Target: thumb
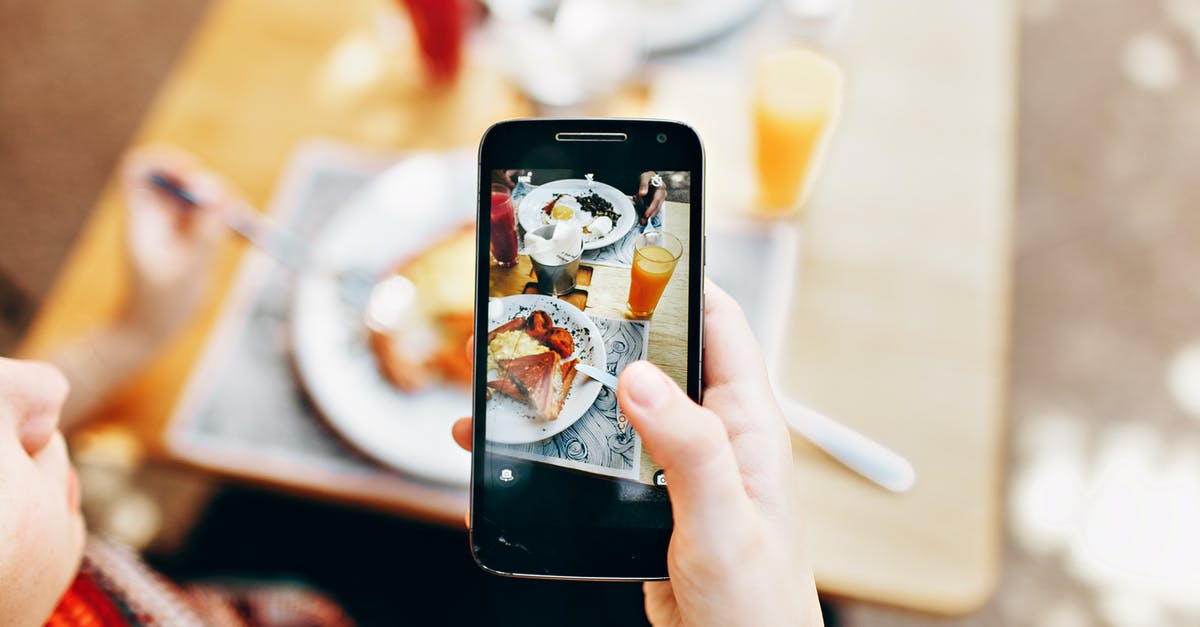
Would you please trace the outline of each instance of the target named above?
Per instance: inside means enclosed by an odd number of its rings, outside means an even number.
[[[677,526],[690,521],[710,521],[723,519],[729,510],[747,499],[727,432],[720,418],[711,411],[696,404],[663,372],[648,362],[638,361],[623,369],[618,386],[618,401],[621,409],[640,435],[652,459],[663,467]]]

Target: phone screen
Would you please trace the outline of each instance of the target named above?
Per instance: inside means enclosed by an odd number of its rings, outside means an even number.
[[[479,250],[482,259],[476,327],[476,446],[482,453],[473,482],[475,520],[529,549],[532,574],[606,577],[655,576],[649,572],[627,573],[601,559],[589,565],[581,543],[593,549],[622,541],[660,543],[672,526],[666,480],[618,404],[615,383],[625,367],[639,359],[655,363],[683,389],[698,393],[698,298],[702,267],[694,263],[701,242],[696,170],[679,168],[682,158],[614,160],[610,147],[560,142],[527,163],[518,159],[482,164]],[[563,163],[547,162],[546,153],[559,155]],[[657,144],[658,133],[637,137]],[[569,550],[576,559],[556,557]]]

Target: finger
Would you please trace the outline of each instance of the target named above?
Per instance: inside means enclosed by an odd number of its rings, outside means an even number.
[[[648,618],[652,618],[656,609],[661,612],[660,608],[669,607],[675,603],[673,586],[670,581],[648,581],[643,583],[644,605],[645,612]]]
[[[620,377],[618,387],[618,400],[620,408],[640,435],[652,459],[663,467],[677,525],[700,524],[704,521],[722,520],[749,502],[742,487],[737,465],[726,431],[720,419],[712,412],[695,404],[666,374],[648,362],[638,361],[625,368]]]
[[[0,421],[5,421],[9,415],[14,420],[19,441],[28,454],[35,455],[47,446],[59,429],[61,415],[70,387],[69,382],[59,369],[45,362],[23,361],[0,357]],[[1,423],[0,427],[10,428]]]
[[[766,386],[768,379],[762,353],[740,306],[723,290],[710,280],[705,280],[704,333],[704,377],[707,388],[741,382]]]
[[[656,194],[654,199],[645,212],[645,217],[647,220],[651,218],[661,210],[665,194],[662,195]]]
[[[474,336],[469,337],[465,345],[465,349],[467,357],[469,363],[474,364]]]
[[[738,412],[724,412],[720,415],[745,480],[745,487],[752,500],[765,510],[781,512],[788,508],[791,491],[787,486],[791,462],[791,443],[786,424],[775,398],[758,345],[740,308],[732,298],[711,281],[706,281],[704,328],[705,332],[704,369],[706,384],[704,405],[739,408]]]
[[[182,213],[192,208],[189,204],[157,187],[150,182],[151,175],[158,173],[181,183],[185,175],[196,169],[195,161],[188,155],[172,147],[159,146],[132,150],[124,157],[121,168],[121,180],[131,211],[162,211],[166,209]]]
[[[649,172],[644,172],[640,175],[638,197],[643,197],[649,192],[649,184],[654,175],[654,172],[647,171]]]
[[[149,180],[149,175],[156,171],[162,171],[166,174],[176,174],[180,175],[194,170],[198,167],[195,158],[183,151],[172,146],[162,145],[134,148],[126,154],[121,165],[122,182],[129,185],[150,187]]]
[[[169,219],[175,233],[186,240],[192,238],[204,243],[215,242],[222,230],[219,212],[228,210],[231,198],[226,186],[220,179],[205,170],[193,156],[167,145],[132,150],[127,156],[121,169],[130,212],[141,220]],[[195,204],[190,204],[152,184],[150,180],[152,174],[160,174],[176,182],[195,199]],[[153,218],[146,214],[160,214],[163,218]]]
[[[458,420],[452,425],[452,435],[455,441],[460,447],[469,452],[473,447],[472,437],[473,427],[472,418],[466,417]]]

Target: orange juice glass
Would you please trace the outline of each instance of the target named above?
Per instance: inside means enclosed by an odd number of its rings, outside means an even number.
[[[757,212],[767,215],[789,215],[804,202],[811,184],[814,169],[839,112],[843,82],[842,73],[836,64],[815,52],[804,49],[792,49],[771,54],[763,58],[756,67],[753,110],[755,137],[755,153],[760,189]]]
[[[671,234],[659,231],[649,231],[638,236],[635,241],[628,303],[629,313],[636,317],[647,317],[653,313],[672,275],[683,249],[681,241]]]

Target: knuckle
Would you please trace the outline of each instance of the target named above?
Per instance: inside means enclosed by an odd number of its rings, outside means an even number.
[[[63,372],[53,365],[49,363],[40,361],[31,363],[39,372],[37,376],[46,382],[46,387],[57,396],[64,396],[69,392],[70,384]]]

